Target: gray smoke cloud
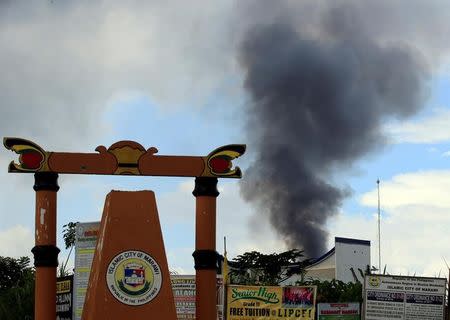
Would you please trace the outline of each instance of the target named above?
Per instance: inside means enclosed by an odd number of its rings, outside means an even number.
[[[430,68],[425,62],[425,54],[404,40],[395,28],[390,34],[378,30],[378,26],[394,22],[381,20],[376,24],[368,24],[364,17],[370,15],[365,6],[345,4],[340,5],[323,7],[319,13],[303,12],[298,8],[286,6],[283,10],[278,6],[271,15],[271,4],[264,8],[258,7],[263,18],[248,27],[240,46],[239,59],[245,73],[244,85],[250,97],[250,102],[247,106],[247,131],[251,141],[250,148],[256,151],[255,159],[246,172],[241,188],[244,198],[255,204],[268,214],[271,224],[290,247],[303,248],[308,256],[315,257],[324,252],[328,234],[325,228],[326,221],[338,212],[344,198],[351,193],[345,183],[338,183],[335,178],[343,171],[350,168],[355,161],[381,147],[386,142],[380,127],[389,118],[402,119],[413,115],[422,107],[427,96]]]

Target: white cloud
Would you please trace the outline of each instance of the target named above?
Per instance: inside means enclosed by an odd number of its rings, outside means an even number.
[[[209,1],[197,1],[181,7],[177,1],[156,2],[86,1],[60,3],[45,1],[33,3],[0,3],[0,95],[1,99],[0,136],[31,137],[51,149],[55,146],[69,148],[74,145],[86,145],[87,138],[94,142],[109,126],[101,122],[102,116],[114,101],[126,99],[138,94],[148,97],[162,108],[199,105],[223,84],[224,79],[233,73],[233,55],[229,53],[233,48],[227,18],[233,4],[224,0],[213,4]]]
[[[27,256],[32,257],[31,249],[34,245],[34,235],[32,230],[22,225],[16,225],[14,226],[0,231],[0,256],[5,256],[17,258],[21,256]]]
[[[443,108],[435,109],[432,115],[423,119],[407,122],[397,122],[388,124],[385,128],[389,138],[393,143],[421,143],[428,144],[445,142],[450,141],[450,109]]]
[[[427,218],[428,210],[421,208],[405,208],[396,210],[396,214],[391,216],[383,215],[381,222],[381,243],[382,269],[387,265],[387,272],[391,274],[413,275],[415,272],[417,276],[435,276],[442,270],[441,276],[446,276],[446,272],[444,272],[445,264],[442,257],[448,254],[448,244],[450,237],[447,231],[447,227],[450,223],[449,218],[444,222],[440,221],[436,222]],[[378,248],[377,225],[377,216],[374,214],[369,217],[362,215],[339,215],[329,224],[331,229],[339,236],[371,240],[371,265],[378,267]],[[448,212],[440,212],[441,216],[449,213]]]
[[[448,195],[450,184],[450,171],[430,171],[416,172],[399,175],[381,184],[381,205],[382,209],[381,232],[381,244],[382,266],[387,265],[387,271],[393,274],[435,276],[441,271],[441,276],[445,276],[447,273],[443,257],[448,256],[448,244],[450,240],[450,234],[447,229],[450,224],[450,201]],[[338,235],[367,239],[372,241],[372,265],[378,266],[377,216],[375,212],[371,215],[339,215],[330,222],[330,228]],[[371,207],[377,208],[377,190],[375,189],[361,196],[361,204]]]
[[[106,119],[112,105],[125,102],[138,96],[145,96],[161,109],[198,105],[222,85],[222,81],[233,72],[229,29],[226,17],[232,4],[228,2],[213,3],[201,0],[182,7],[175,1],[155,2],[79,1],[75,2],[49,1],[24,4],[14,1],[0,1],[0,137],[13,136],[29,139],[39,144],[46,150],[92,152],[97,145],[110,138],[114,129]],[[1,233],[19,224],[30,230],[34,229],[34,180],[32,174],[6,174],[7,164],[18,156],[0,147],[0,209]],[[113,186],[131,185],[124,182],[108,185],[103,182],[92,182],[96,178],[60,176],[61,189],[58,194],[58,224],[81,219],[98,220],[101,215],[105,195]],[[32,243],[26,246],[28,251],[33,247]],[[61,248],[61,237],[58,229],[59,244]]]
[[[450,198],[447,191],[450,190],[450,170],[429,170],[410,173],[400,174],[395,176],[389,181],[381,181],[380,186],[380,193],[382,208],[392,211],[394,209],[408,207],[408,206],[440,208],[450,208]],[[376,189],[361,196],[361,203],[368,206],[377,207],[377,191]],[[427,215],[433,214],[429,212]]]

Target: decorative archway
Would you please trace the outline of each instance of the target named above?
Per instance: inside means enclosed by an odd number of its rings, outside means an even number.
[[[35,320],[55,319],[56,277],[59,250],[56,245],[56,233],[58,178],[59,174],[82,174],[195,177],[195,187],[193,194],[196,198],[195,250],[193,254],[196,272],[196,314],[197,320],[205,320],[216,319],[216,304],[215,295],[211,294],[216,288],[217,255],[215,242],[216,234],[216,199],[219,194],[217,187],[218,178],[241,178],[242,174],[239,167],[233,167],[232,161],[245,153],[246,146],[241,144],[226,145],[216,149],[206,156],[185,156],[157,155],[158,150],[154,147],[146,149],[135,141],[122,141],[115,143],[108,148],[100,146],[95,149],[98,153],[75,153],[46,151],[34,142],[20,138],[6,137],[3,141],[5,148],[19,154],[18,163],[11,162],[7,171],[13,173],[34,173],[35,183],[33,187],[36,192],[35,229],[35,246],[32,250],[36,269],[35,308]]]

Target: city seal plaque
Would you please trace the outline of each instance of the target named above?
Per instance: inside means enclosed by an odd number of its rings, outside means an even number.
[[[131,250],[118,253],[109,264],[106,273],[106,280],[108,288],[112,295],[121,303],[133,306],[137,306],[145,304],[149,302],[157,296],[161,288],[162,282],[162,277],[161,270],[157,262],[148,254],[144,252],[135,250]]]

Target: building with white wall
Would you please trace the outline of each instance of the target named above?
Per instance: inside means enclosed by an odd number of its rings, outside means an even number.
[[[334,279],[342,281],[346,283],[351,282],[355,282],[357,278],[360,282],[364,282],[364,273],[370,266],[370,241],[347,238],[335,237],[335,247],[320,257],[314,260],[305,268],[306,272],[304,276],[304,280],[330,280]],[[300,280],[300,275],[295,275],[282,282],[282,285],[294,285],[296,281]]]

